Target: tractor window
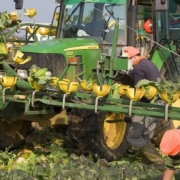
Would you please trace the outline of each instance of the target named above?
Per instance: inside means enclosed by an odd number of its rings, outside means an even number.
[[[136,26],[137,28],[135,29],[137,33],[136,34],[136,46],[138,47],[142,47],[143,45],[143,54],[145,55],[150,51],[152,43],[153,42],[149,40],[152,39],[153,39],[152,34],[147,33],[144,29],[144,23],[150,18],[152,18],[152,8],[151,6],[143,5],[138,5],[138,7],[137,26]]]
[[[158,43],[161,39],[167,38],[168,39],[170,43],[176,43],[180,38],[180,3],[176,3],[172,0],[170,0],[169,5],[169,11],[160,11],[156,13],[157,28],[157,39]]]
[[[169,37],[168,37],[170,41],[175,42],[177,42],[179,40],[180,36],[180,1],[179,3],[175,3],[173,0],[173,2],[169,4]]]
[[[163,45],[168,45],[165,47],[170,48],[171,48],[172,51],[177,50],[179,49],[177,48],[176,50],[176,45],[179,44],[180,36],[180,3],[179,1],[169,0],[169,10],[167,11],[162,11],[156,12],[156,25],[157,23],[156,29],[157,39],[156,41],[161,43]],[[173,56],[166,53],[166,49],[165,51],[162,51],[162,55],[165,62],[161,70],[162,75],[168,80],[169,79],[173,81],[176,81],[180,79],[180,66],[179,61],[180,63],[180,58],[177,56]]]
[[[117,44],[120,45],[125,45],[126,43],[126,25],[126,12],[125,5],[107,5],[106,3],[105,8],[104,15],[108,25],[107,26],[109,31],[106,35],[105,37],[105,41],[110,42],[112,42],[112,35],[110,35],[113,30],[114,30],[114,26],[111,24],[115,23],[115,21],[118,17],[119,21],[119,31]]]
[[[78,23],[79,20],[78,19],[80,12],[80,8],[82,7],[82,3],[79,4],[69,5],[66,6],[66,15],[65,13],[66,17],[65,24],[63,30],[63,37],[66,38],[70,38],[77,37]]]
[[[115,25],[116,19],[119,18],[119,30],[118,45],[125,45],[126,43],[126,6],[124,5],[111,4],[99,3],[82,3],[78,4],[72,5],[67,8],[65,25],[64,32],[64,37],[68,38],[79,37],[93,38],[102,43],[102,42],[106,44],[111,44],[112,42],[113,36],[113,32]]]

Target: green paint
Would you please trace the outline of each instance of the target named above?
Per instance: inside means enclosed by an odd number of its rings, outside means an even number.
[[[168,58],[169,57],[171,56],[171,52],[170,52],[167,50],[168,48],[166,45],[165,48],[161,47],[157,48],[153,53],[151,60],[158,68],[160,70],[162,67],[164,63]],[[176,52],[176,47],[175,45],[171,45],[171,47],[170,45],[171,51]]]
[[[61,54],[65,55],[70,51],[76,51],[74,50],[67,50],[70,48],[75,48],[79,47],[80,51],[81,50],[83,49],[81,47],[89,45],[98,45],[97,41],[93,40],[94,39],[76,38],[69,38],[67,39],[55,39],[44,41],[32,43],[22,47],[19,50],[22,52],[26,52],[39,53],[43,54],[44,53],[50,53]],[[87,50],[86,48],[85,50]],[[89,48],[88,50],[90,50]]]
[[[119,58],[115,58],[114,61],[113,70],[127,70],[128,68],[128,59],[125,57],[121,57]]]

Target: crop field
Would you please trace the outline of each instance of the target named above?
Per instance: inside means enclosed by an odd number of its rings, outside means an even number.
[[[10,151],[9,149],[0,152],[0,180],[160,180],[162,173],[156,169],[151,165],[147,165],[142,163],[141,159],[137,156],[129,156],[125,158],[120,159],[117,161],[109,162],[105,159],[99,159],[98,161],[94,162],[90,153],[86,157],[83,155],[77,155],[70,146],[72,145],[67,143],[67,137],[61,132],[57,131],[57,129],[49,128],[42,128],[41,130],[32,128],[30,135],[26,139],[24,145],[19,149]],[[177,172],[175,179],[180,180],[180,172]]]

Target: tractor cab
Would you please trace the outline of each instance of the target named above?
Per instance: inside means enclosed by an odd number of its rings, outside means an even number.
[[[64,6],[64,10],[61,9],[58,27],[57,28],[57,38],[64,38],[62,39],[72,38],[95,39],[101,47],[101,51],[109,55],[110,56],[112,50],[113,38],[113,34],[117,18],[119,22],[118,33],[117,47],[118,45],[118,53],[120,53],[120,47],[127,45],[127,29],[126,25],[127,19],[126,11],[127,7],[126,1],[122,0],[109,2],[105,1],[101,1],[97,3],[93,1],[62,1],[60,5],[62,9]]]
[[[80,38],[84,37],[87,38],[92,38],[96,39],[99,43],[104,44],[112,44],[113,36],[113,31],[115,23],[117,18],[119,19],[119,35],[117,45],[125,45],[127,44],[126,37],[127,31],[126,33],[126,28],[125,24],[126,20],[126,4],[116,4],[98,3],[90,2],[92,3],[85,2],[87,3],[81,2],[80,3],[66,6],[66,11],[65,22],[64,24],[62,37],[65,38],[79,37]]]
[[[180,10],[180,5],[177,1],[173,0],[169,0],[169,2],[164,5],[160,7],[158,3],[155,4],[152,18],[153,22],[152,25],[153,33],[152,31],[153,41],[152,40],[153,45],[152,48],[150,52],[150,58],[152,62],[154,62],[159,69],[160,70],[162,79],[166,80],[170,80],[174,82],[180,80],[180,55],[179,57],[180,51],[179,52],[180,42],[180,13],[179,8]]]

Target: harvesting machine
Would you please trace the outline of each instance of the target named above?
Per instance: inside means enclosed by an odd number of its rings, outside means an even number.
[[[156,95],[162,98],[165,103],[161,105],[150,103],[144,103],[139,101],[148,92],[142,87],[139,89],[135,88],[128,72],[132,67],[124,50],[125,46],[133,46],[138,47],[142,55],[148,56],[151,61],[156,64],[161,73],[162,79],[170,80],[173,83],[178,80],[180,73],[180,66],[179,62],[180,46],[179,36],[180,28],[179,15],[177,9],[179,5],[177,1],[173,0],[108,0],[100,0],[96,1],[90,0],[62,0],[57,2],[52,21],[50,24],[35,23],[24,23],[19,20],[17,14],[4,12],[0,14],[0,38],[1,42],[0,65],[0,108],[1,114],[0,125],[0,148],[3,149],[7,147],[15,148],[19,146],[28,134],[31,122],[38,122],[41,126],[68,125],[67,134],[79,149],[79,153],[85,152],[87,148],[91,151],[98,157],[104,157],[112,160],[118,158],[126,152],[126,134],[128,130],[128,125],[123,119],[125,114],[127,116],[138,115],[156,117],[167,120],[171,120],[171,125],[175,127],[179,125],[179,117],[180,108],[174,106],[178,106],[179,99],[179,92],[170,95],[166,92],[162,95],[157,91]],[[26,35],[22,38],[13,38],[13,34],[23,29],[25,29]],[[150,33],[144,30],[144,24],[149,17],[152,20],[150,29]],[[32,17],[36,14],[33,8],[26,10],[26,15]],[[17,10],[22,8],[22,1],[15,0]],[[36,38],[38,33],[47,37],[46,40],[40,40]]]

